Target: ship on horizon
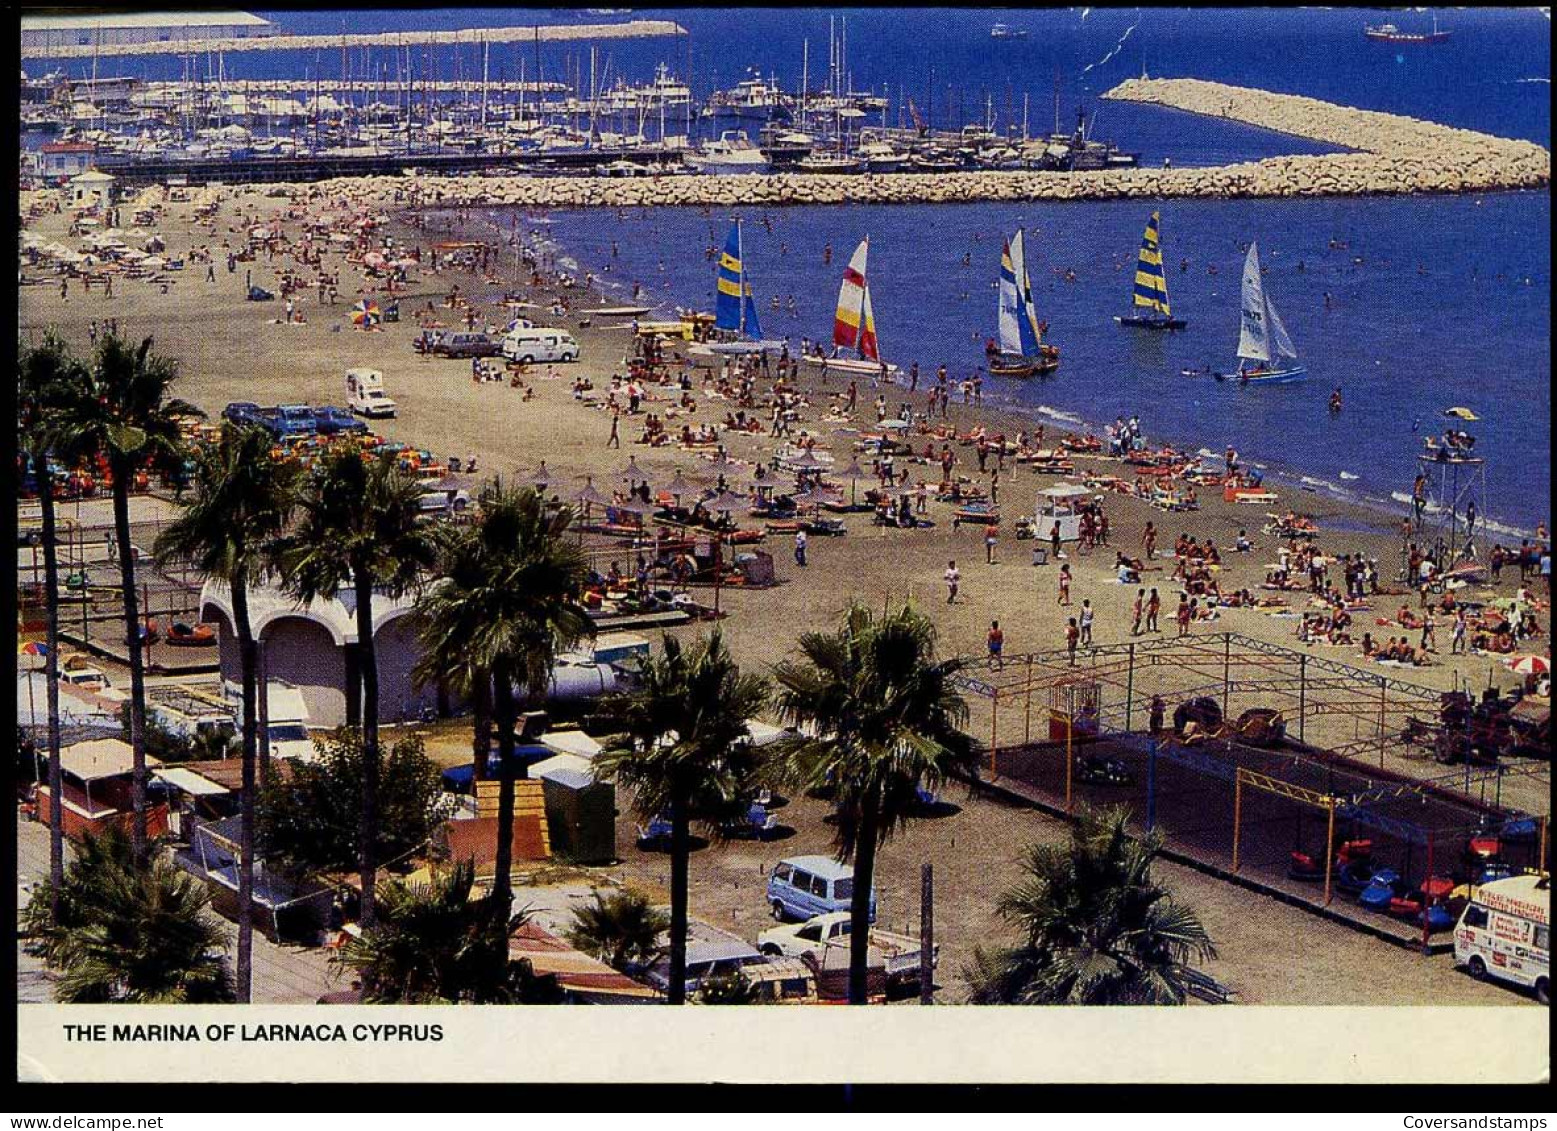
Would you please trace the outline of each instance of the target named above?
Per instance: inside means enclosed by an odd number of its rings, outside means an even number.
[[[1432,32],[1414,33],[1401,31],[1396,25],[1389,23],[1375,26],[1366,24],[1364,34],[1367,39],[1379,42],[1420,45],[1440,44],[1446,42],[1451,34],[1448,30],[1439,30],[1435,16],[1433,20],[1433,28]]]

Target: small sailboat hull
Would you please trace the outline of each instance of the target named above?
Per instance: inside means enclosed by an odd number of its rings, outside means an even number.
[[[1006,357],[997,359],[991,358],[988,364],[988,371],[991,376],[1014,378],[1028,378],[1047,375],[1056,371],[1059,364],[1058,357],[1030,358],[1025,357],[1017,358]]]
[[[899,367],[895,364],[863,359],[807,356],[801,360],[806,365],[830,373],[839,373],[855,375],[879,376],[884,372],[890,376],[899,372]]]
[[[1136,316],[1115,316],[1116,323],[1125,327],[1155,331],[1178,331],[1187,328],[1187,320],[1178,318],[1156,318]]]
[[[1232,380],[1247,384],[1274,384],[1287,383],[1304,379],[1307,375],[1305,366],[1293,366],[1277,368],[1262,368],[1215,374],[1218,380]]]

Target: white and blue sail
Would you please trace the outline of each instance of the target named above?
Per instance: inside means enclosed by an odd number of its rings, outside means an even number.
[[[1041,335],[1033,305],[1030,281],[1026,272],[1023,234],[1020,229],[1003,248],[998,287],[997,342],[1000,352],[1006,355],[1032,358],[1040,355]]]
[[[1298,355],[1291,338],[1264,289],[1259,262],[1257,243],[1251,242],[1244,266],[1241,293],[1240,337],[1238,351],[1240,374],[1258,374],[1269,380],[1298,377],[1305,372],[1304,367],[1288,363],[1296,361]]]

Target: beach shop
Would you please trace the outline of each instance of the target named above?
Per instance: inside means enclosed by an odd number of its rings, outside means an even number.
[[[1081,503],[1092,496],[1092,490],[1083,486],[1062,483],[1041,490],[1038,495],[1034,528],[1035,536],[1040,539],[1048,539],[1057,523],[1059,530],[1059,536],[1062,543],[1080,540]]]
[[[89,169],[69,179],[67,186],[69,193],[69,207],[80,212],[91,212],[105,209],[112,205],[115,180],[113,176],[94,169]]]
[[[106,738],[73,744],[61,750],[62,790],[61,804],[64,833],[73,838],[99,834],[112,826],[118,826],[128,833],[132,812],[133,751],[129,744],[117,738]],[[147,836],[155,838],[168,832],[168,806],[157,802],[147,806]],[[54,799],[47,783],[37,786],[37,814],[40,822],[48,824],[52,817]],[[161,766],[159,759],[148,756],[145,761],[149,770]]]

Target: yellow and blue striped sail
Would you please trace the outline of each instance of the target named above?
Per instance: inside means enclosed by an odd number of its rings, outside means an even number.
[[[731,230],[718,264],[716,284],[715,326],[720,329],[740,331],[744,329],[742,315],[743,297],[749,296],[749,288],[744,285],[740,225],[737,220]]]
[[[1153,212],[1145,231],[1140,249],[1133,290],[1134,306],[1154,310],[1166,318],[1172,317],[1162,263],[1158,229],[1161,214]]]

